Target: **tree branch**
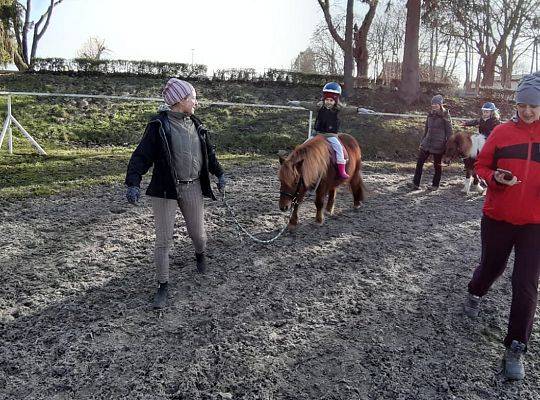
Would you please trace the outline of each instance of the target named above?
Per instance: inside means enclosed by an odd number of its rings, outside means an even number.
[[[35,57],[36,52],[38,43],[44,34],[48,27],[52,14],[54,7],[62,2],[64,0],[50,0],[50,5],[45,13],[43,14],[35,25],[31,52],[29,62],[29,66],[31,66]],[[39,28],[44,19],[46,17],[45,23],[40,32]],[[28,0],[29,2],[32,0]]]
[[[343,51],[346,51],[346,44],[344,39],[339,34],[333,24],[330,12],[330,7],[329,0],[317,0],[322,10],[329,30],[331,34],[335,41],[336,41]]]

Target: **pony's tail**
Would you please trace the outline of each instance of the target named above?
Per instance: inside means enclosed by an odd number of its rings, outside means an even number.
[[[366,200],[369,195],[369,191],[366,186],[363,180],[362,173],[361,162],[359,161],[358,165],[354,174],[350,181],[350,188],[353,195],[354,201],[355,206],[358,206],[362,202]]]
[[[358,192],[358,197],[360,201],[364,201],[368,198],[371,193],[369,189],[367,187],[364,182],[361,174],[361,170],[358,171],[358,176],[359,182],[358,186],[356,189]]]

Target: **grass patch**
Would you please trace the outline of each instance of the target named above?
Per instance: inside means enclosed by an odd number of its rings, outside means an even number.
[[[15,154],[11,155],[5,150],[0,151],[0,199],[6,200],[39,196],[45,196],[79,190],[98,185],[124,183],[126,167],[134,147],[125,147],[115,146],[91,148],[72,148],[42,144],[48,154],[45,156],[39,155],[25,142],[20,139],[14,141]],[[225,153],[218,156],[225,169],[230,166],[242,166],[268,163],[272,159],[268,156],[255,154],[235,154]]]
[[[71,147],[54,145],[49,143],[41,143],[48,153],[46,156],[38,155],[24,139],[14,138],[14,144],[15,154],[9,155],[5,148],[0,151],[0,200],[9,200],[51,195],[81,190],[100,185],[123,184],[125,177],[127,164],[135,146],[115,146],[88,148]],[[253,153],[226,153],[218,153],[218,157],[226,172],[230,167],[247,167],[255,165],[266,165],[276,162],[276,155]],[[415,162],[375,161],[366,161],[364,165],[364,171],[413,172],[415,167]],[[463,167],[459,162],[443,167],[448,171],[460,171]],[[150,170],[147,177],[151,174]]]
[[[42,146],[49,153],[45,156],[36,154],[33,149],[14,142],[15,154],[10,155],[4,150],[0,151],[0,199],[24,198],[34,196],[44,196],[101,184],[107,184],[123,181],[126,167],[132,149],[120,147],[94,148],[77,148],[73,149],[59,148],[52,148],[46,145]]]

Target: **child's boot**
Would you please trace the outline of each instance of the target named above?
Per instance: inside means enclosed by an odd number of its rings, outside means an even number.
[[[349,179],[347,178],[351,178],[350,177],[347,173],[345,169],[346,165],[344,164],[337,164],[339,177],[344,180]]]

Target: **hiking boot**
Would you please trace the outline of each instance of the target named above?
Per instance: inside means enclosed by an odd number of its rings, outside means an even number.
[[[197,271],[201,274],[202,274],[206,273],[207,267],[206,263],[205,254],[203,253],[196,253],[196,259]]]
[[[168,289],[168,282],[164,282],[166,283],[160,283],[157,291],[154,297],[153,302],[153,308],[156,309],[163,309],[167,305]]]
[[[464,306],[464,312],[467,316],[471,318],[475,318],[478,317],[479,312],[480,308],[481,297],[468,293],[467,296]]]
[[[523,362],[523,356],[526,350],[526,345],[520,342],[513,340],[510,347],[506,349],[503,361],[504,367],[503,371],[504,375],[507,379],[516,380],[521,380],[525,377],[525,372]]]
[[[406,187],[411,190],[413,191],[420,190],[420,187],[417,185],[411,182],[410,182],[406,184]]]

